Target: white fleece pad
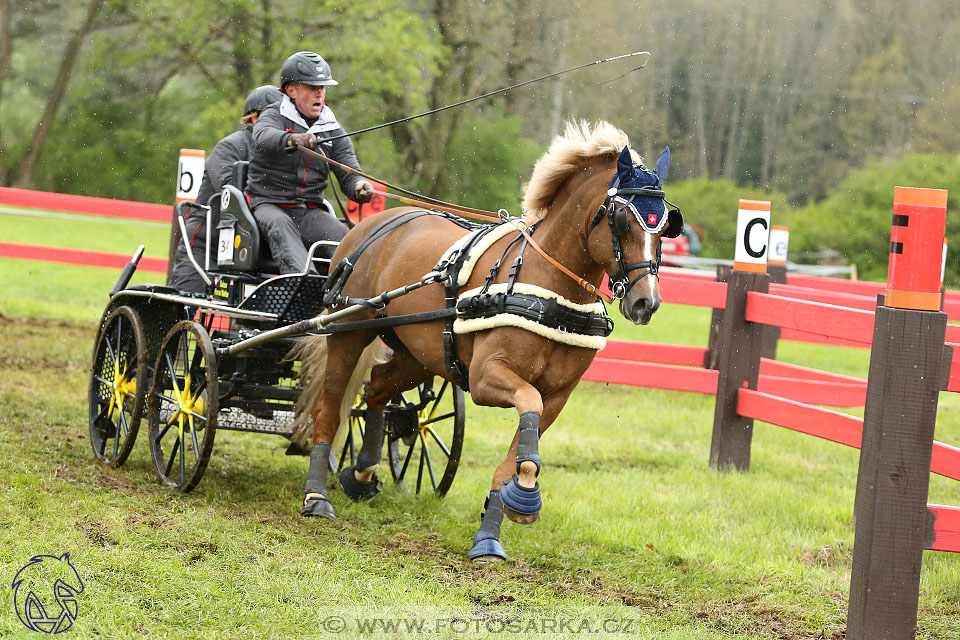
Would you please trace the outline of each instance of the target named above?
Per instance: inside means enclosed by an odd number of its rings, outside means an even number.
[[[598,350],[604,349],[606,342],[606,336],[591,336],[565,332],[538,323],[527,318],[507,313],[487,318],[463,319],[458,318],[454,322],[454,333],[462,334],[500,327],[512,326],[526,330],[548,339],[568,345]],[[582,304],[574,303],[554,292],[535,285],[517,282],[514,287],[514,292],[549,299],[556,299],[560,305],[577,311],[601,314],[606,313],[602,303]],[[505,293],[508,287],[507,283],[499,283],[491,286],[488,290],[488,294]],[[465,292],[459,296],[458,301],[479,294],[483,287],[479,287]]]
[[[509,223],[501,223],[488,233],[472,248],[459,273],[457,287],[462,287],[468,282],[477,261],[494,243],[511,233],[518,233],[516,227]],[[486,229],[478,229],[457,240],[451,247],[446,250],[441,258],[440,262],[444,262],[456,251],[460,250],[478,233]]]

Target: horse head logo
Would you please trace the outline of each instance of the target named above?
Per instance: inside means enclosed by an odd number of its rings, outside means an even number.
[[[25,626],[33,631],[50,634],[60,633],[70,628],[78,614],[77,596],[84,591],[84,585],[78,573],[71,563],[69,552],[61,556],[43,555],[34,556],[29,563],[18,571],[11,585],[14,590],[14,601],[18,617]]]

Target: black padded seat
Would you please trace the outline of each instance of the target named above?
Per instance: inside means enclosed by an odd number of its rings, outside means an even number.
[[[224,186],[221,192],[221,214],[216,236],[217,244],[217,265],[220,270],[230,272],[278,274],[281,270],[270,253],[268,243],[262,240],[260,230],[247,202],[245,194],[233,184]],[[220,247],[220,240],[222,236],[226,238],[234,237],[234,247]]]
[[[249,161],[239,161],[234,164],[231,183],[223,187],[220,194],[221,202],[220,221],[214,239],[216,245],[214,255],[219,272],[235,272],[268,276],[280,273],[280,267],[271,254],[268,243],[262,236],[244,193],[249,165]],[[221,257],[220,242],[221,230],[231,230],[226,232],[227,237],[235,237],[235,242],[232,252],[226,246]],[[325,200],[324,204],[330,215],[335,215],[332,206]]]

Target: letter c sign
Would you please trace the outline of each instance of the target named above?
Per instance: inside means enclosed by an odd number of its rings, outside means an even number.
[[[762,273],[766,272],[766,268],[768,249],[768,240],[770,224],[770,201],[740,200],[738,214],[734,270]]]

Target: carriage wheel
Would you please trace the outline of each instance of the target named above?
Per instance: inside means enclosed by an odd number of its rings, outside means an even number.
[[[181,321],[172,328],[165,337],[155,365],[154,377],[148,400],[149,438],[153,461],[161,483],[185,492],[192,490],[199,482],[207,466],[214,442],[218,409],[218,382],[214,349],[207,332],[197,322]]]
[[[124,463],[133,447],[143,412],[145,392],[148,385],[147,358],[141,320],[130,306],[120,306],[109,314],[96,342],[88,394],[90,438],[94,454],[101,462],[116,468]]]
[[[385,427],[391,473],[396,482],[419,493],[422,488],[431,486],[438,495],[443,496],[449,490],[457,470],[463,442],[465,417],[465,402],[463,389],[443,379],[438,391],[433,385],[442,379],[437,378],[401,395],[388,405],[385,418]]]

